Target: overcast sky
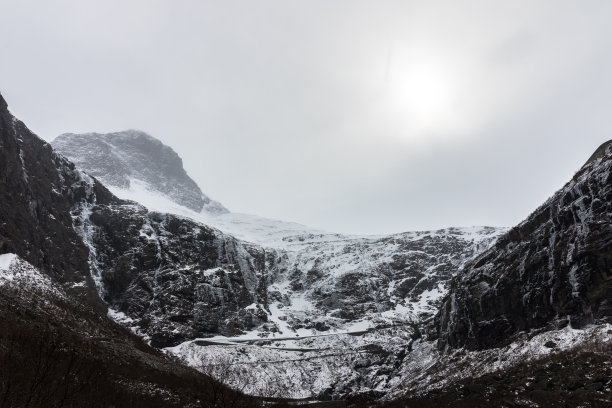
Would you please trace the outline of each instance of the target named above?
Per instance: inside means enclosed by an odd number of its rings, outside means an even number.
[[[206,193],[232,210],[304,223],[311,226],[345,233],[384,233],[455,226],[483,225],[510,226],[522,220],[572,176],[600,144],[612,137],[612,1],[490,1],[358,1],[354,0],[202,1],[108,1],[0,0],[0,89],[13,113],[47,141],[64,132],[107,132],[133,128],[144,130],[174,148],[182,156],[186,169]]]

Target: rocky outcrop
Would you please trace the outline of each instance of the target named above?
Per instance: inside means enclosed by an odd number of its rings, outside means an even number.
[[[84,236],[96,253],[91,263],[99,278],[103,299],[113,308],[129,317],[130,323],[151,340],[151,344],[157,347],[171,346],[190,339],[217,334],[232,336],[261,325],[268,319],[263,309],[266,303],[264,252],[261,248],[243,243],[214,229],[180,217],[147,211],[144,207],[132,203],[126,204],[92,207],[81,211],[89,214],[84,227],[94,233]],[[261,307],[246,308],[253,303]]]
[[[183,338],[220,334],[233,335],[256,327],[261,334],[295,335],[295,330],[304,329],[324,332],[334,329],[343,330],[354,321],[366,321],[373,325],[392,324],[429,318],[434,314],[451,278],[465,261],[489,246],[502,230],[493,228],[449,228],[444,230],[401,233],[383,237],[352,237],[318,231],[300,225],[246,215],[226,214],[214,217],[202,217],[196,212],[184,213],[194,220],[201,220],[260,243],[261,247],[247,244],[186,220],[133,210],[129,205],[111,209],[94,210],[89,218],[96,233],[91,235],[91,246],[96,252],[94,260],[101,270],[100,285],[108,302],[146,326],[143,330],[156,338],[155,327],[163,331],[165,340],[154,344],[171,344]],[[116,186],[123,186],[137,174],[150,181],[151,192],[140,202],[149,208],[156,208],[160,198],[167,195],[164,183],[152,182],[149,174],[161,179],[170,179],[159,166],[155,148],[134,150],[133,141],[144,137],[147,145],[164,146],[150,136],[123,134],[62,135],[52,144],[75,161],[81,170],[101,177]],[[149,307],[153,294],[152,286],[163,291],[163,296],[156,296],[154,304],[164,303],[157,299],[183,299],[180,307]],[[167,226],[179,222],[187,230],[187,239],[168,231]],[[211,255],[220,248],[214,242],[225,242],[222,252],[229,248],[230,260],[221,260],[227,255]],[[172,284],[157,285],[154,276],[161,276]],[[211,279],[222,270],[226,275],[214,285]],[[236,276],[245,277],[244,282],[257,281],[241,288]],[[217,293],[216,298],[199,299],[202,293]],[[240,275],[228,273],[238,268],[223,265],[242,265]],[[204,254],[211,262],[200,262],[195,254]],[[184,248],[175,257],[168,256],[179,247]],[[180,165],[181,179],[189,179]],[[201,240],[208,242],[205,246],[193,243]],[[206,291],[195,288],[205,283]],[[172,151],[175,163],[181,160]],[[220,267],[219,271],[202,273]]]
[[[266,294],[260,281],[264,279],[264,251],[260,248],[245,244],[216,230],[179,217],[154,213],[135,203],[119,200],[95,179],[76,169],[74,164],[54,152],[50,145],[36,136],[8,112],[6,103],[0,98],[0,182],[2,189],[0,196],[0,253],[14,253],[49,275],[54,281],[62,283],[73,294],[83,295],[85,300],[106,311],[99,295],[112,307],[128,316],[144,335],[149,336],[154,345],[164,346],[204,333],[234,334],[262,323],[266,317],[260,308],[244,310],[251,303],[266,305]]]
[[[518,332],[569,325],[578,329],[590,323],[612,322],[612,144],[608,142],[599,149],[571,181],[522,223],[501,237],[493,247],[470,262],[452,283],[450,293],[436,318],[440,347],[465,347],[475,349],[501,345]]]
[[[105,134],[92,133],[78,134],[69,133],[58,136],[52,143],[53,148],[59,153],[67,157],[81,169],[86,169],[87,173],[102,181],[106,186],[126,190],[134,187],[161,192],[173,201],[196,212],[204,211],[213,214],[220,214],[228,212],[222,205],[204,195],[196,183],[188,176],[183,167],[182,160],[173,149],[142,131],[129,130],[125,131]],[[131,184],[141,183],[138,187]]]
[[[84,177],[71,162],[54,153],[50,145],[37,137],[20,121],[13,117],[8,111],[6,102],[0,97],[0,253],[13,252],[50,275],[59,282],[81,282],[89,279],[88,250],[74,230],[71,210],[73,206],[89,197],[95,197],[99,203],[109,203],[116,200],[103,186],[94,180]],[[86,294],[93,302],[97,296],[90,280],[89,284],[82,287]]]

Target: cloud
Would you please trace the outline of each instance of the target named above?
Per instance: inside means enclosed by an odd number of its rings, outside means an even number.
[[[518,222],[562,183],[610,133],[610,61],[612,3],[603,1],[568,2],[414,1],[231,1],[217,2],[187,1],[57,1],[46,2],[8,1],[2,5],[3,23],[0,27],[0,88],[13,111],[48,141],[62,132],[110,131],[139,127],[173,147],[184,159],[186,167],[207,194],[235,210],[297,221],[330,230],[358,233],[377,233],[458,225],[484,224],[509,225]]]

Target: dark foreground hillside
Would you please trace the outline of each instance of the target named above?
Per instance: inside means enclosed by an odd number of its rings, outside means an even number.
[[[70,298],[52,295],[41,288],[18,284],[0,286],[0,407],[241,407],[256,407],[260,404],[254,399],[233,391],[196,371],[173,361],[158,351],[148,346],[128,330],[101,316],[87,306],[75,304]]]
[[[585,407],[602,408],[612,406],[612,343],[584,344],[577,348],[537,360],[524,363],[506,370],[499,371],[476,378],[462,380],[442,389],[431,391],[415,397],[407,397],[379,406],[387,408],[427,408],[442,407],[455,408],[488,407]]]

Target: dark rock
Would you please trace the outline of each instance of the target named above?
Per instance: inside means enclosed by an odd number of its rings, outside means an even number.
[[[54,153],[50,145],[33,134],[24,124],[9,114],[5,100],[0,95],[0,253],[13,252],[51,276],[59,282],[70,283],[88,281],[81,294],[99,306],[104,307],[97,299],[97,294],[89,277],[88,250],[73,228],[73,220],[71,209],[89,196],[96,196],[99,202],[111,203],[117,201],[102,185],[77,171],[72,163]]]
[[[545,347],[549,348],[553,349],[551,348],[556,348],[557,346],[557,344],[553,341],[549,341],[551,340],[547,341],[544,345]]]
[[[580,328],[590,323],[612,322],[612,268],[612,179],[610,171],[612,164],[611,144],[605,145],[605,154],[600,152],[581,169],[568,184],[538,209],[525,221],[501,237],[494,246],[467,264],[463,271],[453,280],[450,292],[436,318],[440,348],[453,347],[484,348],[502,345],[518,332],[555,326],[566,317],[573,328]]]

